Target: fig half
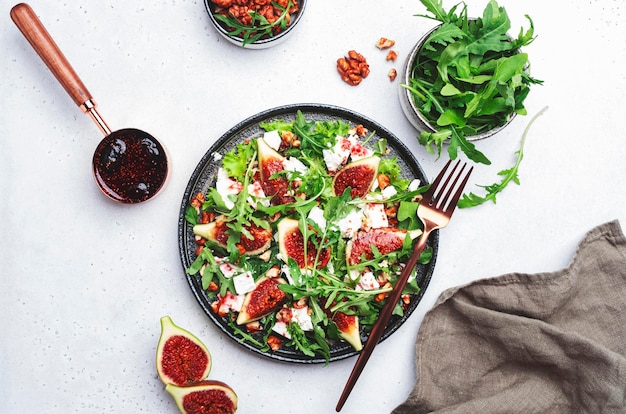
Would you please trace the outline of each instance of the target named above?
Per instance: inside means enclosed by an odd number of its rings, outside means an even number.
[[[269,225],[265,222],[268,226],[262,227],[253,223],[245,227],[252,237],[251,239],[246,234],[241,234],[238,246],[243,253],[250,255],[257,255],[263,252],[269,248],[273,238]],[[228,227],[226,222],[221,215],[214,221],[209,223],[194,225],[193,230],[194,234],[212,241],[226,249],[229,235],[227,234]]]
[[[182,414],[233,414],[237,411],[238,397],[232,388],[223,382],[214,380],[206,380],[190,385],[180,386],[168,384],[165,389],[172,396]]]
[[[271,202],[275,205],[286,204],[294,202],[295,198],[287,193],[290,185],[287,179],[283,176],[271,178],[274,174],[284,171],[284,157],[270,146],[267,143],[263,138],[256,139],[257,145],[261,186],[266,196],[271,197]]]
[[[363,198],[370,190],[377,177],[378,167],[380,163],[380,158],[376,156],[364,158],[350,163],[337,172],[332,181],[334,194],[338,196],[342,195],[349,186],[351,198]]]
[[[236,321],[237,324],[241,325],[258,320],[280,308],[286,299],[286,293],[279,288],[279,284],[286,283],[284,279],[276,277],[263,277],[256,282],[256,287],[251,291],[247,293]]]
[[[358,317],[355,315],[349,315],[338,311],[330,318],[337,326],[341,337],[354,347],[355,351],[360,351],[363,347],[360,335]]]
[[[305,258],[304,237],[299,228],[299,220],[288,218],[284,218],[278,224],[278,237],[279,251],[285,262],[290,258],[294,259],[301,269],[312,267],[317,257],[318,261],[317,268],[324,268],[330,259],[330,249],[326,248],[318,255],[318,250],[312,240],[308,240]],[[311,232],[315,231],[311,227]]]
[[[406,231],[394,228],[380,228],[365,232],[360,230],[354,238],[349,241],[346,247],[346,254],[348,258],[348,264],[353,265],[359,263],[363,254],[365,255],[365,259],[369,260],[373,258],[372,245],[376,247],[381,254],[387,254],[401,248],[407,235]],[[421,234],[420,229],[408,232],[409,236],[413,239],[417,237]]]
[[[195,336],[186,330],[174,324],[169,316],[165,316],[160,319],[161,327],[161,335],[158,343],[156,355],[156,365],[158,376],[164,384],[172,384],[180,386],[195,383],[204,379],[208,376],[211,369],[212,361],[211,355],[205,345]]]

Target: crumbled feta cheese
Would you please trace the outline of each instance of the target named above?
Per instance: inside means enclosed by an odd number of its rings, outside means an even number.
[[[359,209],[351,212],[345,217],[337,221],[337,225],[341,233],[342,237],[347,238],[353,237],[363,224],[363,212]]]
[[[350,269],[349,274],[349,276],[352,281],[356,281],[360,277],[360,273],[359,271],[354,269]]]
[[[285,277],[287,280],[289,284],[293,285],[294,283],[293,279],[290,272],[288,265],[284,264],[281,268],[281,272]],[[277,255],[277,259],[282,260],[282,255],[281,257],[279,252]]]
[[[218,152],[213,152],[212,155],[214,161],[218,161],[222,159],[224,157]]]
[[[397,191],[395,187],[391,185],[389,185],[381,191],[381,193],[384,199],[387,199],[392,197],[397,194]]]
[[[221,315],[227,314],[229,310],[232,310],[238,312],[241,310],[243,303],[244,299],[244,295],[235,295],[231,292],[227,292],[225,296],[221,297],[218,293],[218,298],[219,304],[218,313]]]
[[[322,228],[322,230],[326,228],[326,220],[324,217],[324,211],[320,208],[318,206],[314,206],[310,211],[307,218],[311,220],[318,225],[321,230]]]
[[[420,186],[421,183],[419,179],[415,179],[411,181],[408,187],[408,191],[413,191],[417,190]]]
[[[344,137],[338,136],[336,138],[336,142],[332,149],[328,150],[326,149],[322,151],[324,160],[326,164],[328,170],[331,174],[337,171],[339,167],[346,163],[350,155],[350,150],[352,146],[352,142]]]
[[[248,199],[249,204],[256,209],[257,207],[257,202],[266,207],[270,206],[270,200],[265,194],[260,181],[257,180],[252,183],[248,185],[248,192],[250,196]]]
[[[300,174],[305,175],[308,171],[307,167],[299,160],[296,158],[292,157],[288,157],[283,160],[283,166],[286,171],[290,171],[302,173]]]
[[[350,150],[351,158],[352,161],[356,161],[363,158],[369,157],[373,155],[373,151],[369,149],[364,147],[361,143],[357,142],[355,142],[352,146]]]
[[[389,226],[388,218],[385,212],[383,203],[371,203],[366,205],[364,209],[365,221],[366,227],[374,229],[381,228]]]
[[[360,279],[355,289],[358,290],[374,290],[380,288],[380,285],[372,272],[366,272],[362,274]]]
[[[224,169],[220,168],[218,170],[216,186],[217,193],[221,196],[227,208],[232,209],[234,206],[234,202],[227,196],[232,195],[236,195],[240,193],[242,189],[243,185],[239,182],[229,177],[227,173]]]
[[[276,130],[272,130],[274,131],[270,131],[264,132],[263,138],[266,143],[272,148],[277,151],[278,151],[282,142],[282,139],[279,134]]]
[[[281,321],[277,321],[272,328],[272,332],[273,331],[286,338],[291,339],[291,337],[287,330],[287,325],[285,322]]]
[[[229,263],[221,263],[219,267],[221,271],[225,278],[231,278],[233,275],[238,274],[242,272],[242,269]]]
[[[251,291],[256,287],[252,274],[249,271],[238,275],[233,278],[233,283],[237,294],[241,295]]]
[[[309,314],[309,308],[306,306],[302,308],[291,308],[293,321],[297,323],[303,331],[309,331],[313,330],[313,326],[311,318]]]

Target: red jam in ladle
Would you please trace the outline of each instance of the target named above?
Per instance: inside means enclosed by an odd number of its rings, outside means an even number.
[[[93,159],[93,171],[96,181],[103,193],[112,199],[124,203],[135,203],[147,200],[156,195],[164,186],[169,174],[168,158],[164,147],[153,137],[147,133],[137,129],[124,129],[112,132],[106,123],[96,110],[96,105],[91,95],[30,6],[22,3],[13,7],[10,14],[13,21],[76,104],[93,119],[105,136],[96,149]]]

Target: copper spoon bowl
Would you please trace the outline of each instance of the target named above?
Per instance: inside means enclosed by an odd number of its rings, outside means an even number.
[[[168,157],[164,147],[151,135],[143,131],[131,128],[112,131],[96,109],[96,104],[91,95],[48,32],[29,5],[22,3],[13,7],[10,13],[12,20],[76,104],[91,117],[105,136],[96,148],[93,160],[93,173],[97,184],[104,194],[113,200],[124,203],[136,203],[148,200],[161,191],[167,180],[169,173]]]

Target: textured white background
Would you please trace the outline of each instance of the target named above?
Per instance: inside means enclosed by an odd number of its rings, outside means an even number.
[[[391,84],[385,75],[391,66],[398,67],[416,41],[434,23],[413,15],[425,12],[418,0],[372,1],[311,0],[295,35],[275,48],[259,51],[239,49],[223,40],[211,26],[202,1],[35,1],[31,4],[96,99],[101,113],[113,129],[136,127],[154,134],[169,148],[173,170],[167,189],[153,201],[128,207],[108,201],[95,186],[90,170],[93,150],[102,137],[90,119],[79,111],[11,22],[8,12],[14,3],[0,1],[0,302],[3,322],[0,334],[0,412],[5,413],[174,413],[178,411],[155,374],[154,352],[160,332],[159,318],[166,314],[201,338],[211,350],[215,363],[210,377],[228,382],[239,394],[240,413],[331,413],[354,363],[354,358],[324,366],[301,366],[270,361],[246,351],[221,334],[200,310],[185,280],[177,249],[177,220],[183,191],[194,168],[209,146],[233,125],[260,111],[284,104],[311,102],[344,106],[376,120],[406,142],[431,178],[443,165],[416,143],[416,133],[400,111],[397,81]],[[387,413],[406,398],[416,380],[413,347],[422,317],[445,288],[509,272],[544,272],[567,267],[577,243],[588,229],[615,218],[626,224],[624,117],[626,110],[626,16],[622,0],[587,0],[582,2],[501,0],[513,20],[513,34],[527,24],[524,13],[533,17],[538,38],[526,51],[530,54],[533,75],[546,81],[544,86],[534,87],[526,103],[531,116],[548,104],[549,110],[533,125],[520,172],[521,186],[511,185],[494,204],[456,212],[452,224],[441,233],[440,251],[434,276],[422,303],[406,325],[377,348],[344,409],[345,413]],[[529,117],[519,117],[503,132],[477,145],[494,161],[491,167],[477,167],[471,184],[494,183],[497,171],[510,167]],[[365,55],[371,66],[371,75],[356,89],[341,82],[334,61],[352,48]],[[374,46],[380,35],[395,39],[400,61],[392,66]],[[470,0],[470,14],[480,14],[486,2]]]

